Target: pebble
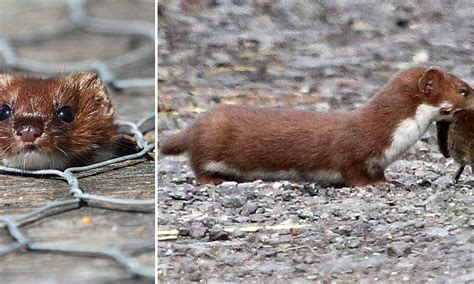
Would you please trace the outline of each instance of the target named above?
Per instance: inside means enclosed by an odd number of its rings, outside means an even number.
[[[347,242],[346,246],[350,248],[356,248],[360,247],[361,242],[360,241],[359,239],[351,239]]]
[[[189,235],[194,238],[198,238],[199,239],[205,237],[208,231],[208,228],[200,221],[192,221],[190,227],[189,231]]]
[[[184,227],[180,228],[178,228],[178,235],[181,236],[189,236],[190,234],[190,228]]]
[[[296,197],[291,191],[288,191],[284,192],[281,196],[283,201],[290,201]]]
[[[411,249],[410,244],[402,242],[395,242],[388,245],[387,246],[387,253],[389,256],[402,257],[409,255],[411,253]]]
[[[282,186],[283,185],[279,182],[274,182],[272,185],[272,189],[275,190],[277,190],[281,188]]]
[[[474,228],[474,219],[470,219],[468,224],[469,228]]]
[[[434,227],[436,228],[430,228],[426,230],[426,235],[432,237],[443,238],[447,236],[448,236],[449,233],[447,229],[439,227]]]
[[[213,226],[209,231],[209,241],[215,241],[228,240],[229,238],[229,233],[224,230],[221,226]]]
[[[338,234],[341,235],[350,236],[352,231],[352,228],[350,226],[346,225],[340,225],[342,226],[337,226],[333,231]]]
[[[232,59],[232,57],[228,54],[224,52],[216,52],[212,54],[216,64],[216,66],[226,66],[231,65]]]
[[[256,204],[249,202],[242,206],[241,213],[241,215],[246,216],[248,216],[255,213],[257,211],[258,207]]]
[[[308,209],[302,209],[297,212],[299,218],[300,217],[302,219],[312,219],[314,215],[313,211],[312,211]]]
[[[246,183],[241,183],[237,184],[237,189],[240,190],[244,190],[251,189],[257,187],[255,186],[257,185],[252,182],[244,182]]]
[[[246,205],[247,200],[246,196],[240,195],[227,195],[229,196],[224,196],[220,202],[223,207],[228,208],[241,208],[245,203]]]
[[[234,188],[236,187],[238,183],[233,181],[226,181],[222,183],[218,186],[221,188]]]
[[[303,186],[303,192],[304,192],[310,195],[310,196],[314,196],[318,195],[320,189],[313,184],[307,184]]]
[[[178,211],[183,210],[184,208],[184,201],[177,201],[173,203],[171,207],[171,209]]]
[[[246,235],[245,231],[241,230],[240,228],[236,228],[233,232],[232,230],[231,236],[235,238],[242,238],[246,236]]]
[[[170,196],[172,199],[179,200],[189,200],[193,198],[193,195],[188,192],[187,192],[184,190],[179,190],[180,189],[170,192]]]

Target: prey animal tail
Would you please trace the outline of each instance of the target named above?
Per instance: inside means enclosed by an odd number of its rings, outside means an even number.
[[[180,132],[168,138],[160,145],[159,150],[162,154],[167,155],[178,155],[183,153],[187,151],[188,147],[188,144],[187,133],[183,131]]]

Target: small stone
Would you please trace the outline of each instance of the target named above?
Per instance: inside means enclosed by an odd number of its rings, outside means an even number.
[[[200,221],[194,221],[191,223],[189,235],[194,238],[202,238],[207,234],[208,230],[208,228]]]
[[[396,216],[387,216],[385,219],[387,223],[394,223],[396,220],[397,222],[397,220]]]
[[[174,210],[178,211],[183,210],[184,206],[184,201],[177,201],[173,203],[171,207]]]
[[[227,240],[229,239],[229,235],[222,227],[218,226],[215,226],[209,230],[209,241],[216,241]]]
[[[387,254],[390,256],[401,257],[408,256],[411,252],[410,244],[402,242],[396,242],[392,243],[387,246]]]
[[[342,210],[337,208],[331,212],[333,216],[338,217],[342,216],[343,214]]]
[[[185,177],[185,181],[187,184],[191,184],[192,186],[193,182],[194,184],[195,178],[191,176],[187,176]]]
[[[302,209],[297,212],[299,218],[304,219],[310,219],[310,220],[312,219],[314,215],[312,211],[307,209]]]
[[[232,237],[237,238],[242,238],[246,236],[246,233],[242,230],[240,228],[236,228],[231,234]]]
[[[283,185],[279,182],[274,182],[272,185],[272,189],[275,190],[277,190],[281,188],[282,186]]]
[[[336,237],[334,240],[334,248],[338,249],[339,250],[343,250],[345,248],[344,239],[341,237]]]
[[[247,200],[246,196],[238,195],[230,195],[222,198],[221,203],[222,206],[228,208],[241,208],[247,201]]]
[[[251,222],[258,223],[260,223],[266,221],[267,219],[266,217],[259,214],[252,214],[249,218]]]
[[[470,219],[468,224],[469,228],[474,228],[474,219]]]
[[[347,247],[352,248],[358,248],[360,245],[360,240],[358,239],[352,239],[348,241],[346,245]]]
[[[233,181],[226,181],[222,183],[218,186],[220,187],[223,188],[234,188],[236,187],[238,183]]]
[[[351,232],[352,232],[352,228],[349,226],[342,225],[337,227],[333,230],[333,231],[340,235],[350,236]]]
[[[352,30],[358,32],[364,32],[373,30],[373,25],[370,24],[370,23],[357,19],[355,19],[351,21],[350,24]]]
[[[289,201],[293,199],[294,199],[295,196],[294,196],[292,192],[288,191],[285,192],[281,195],[284,202],[285,201]]]
[[[246,216],[248,216],[255,213],[257,211],[258,207],[256,204],[252,203],[249,202],[244,205],[243,206],[241,210],[241,215]]]
[[[289,182],[284,182],[283,185],[283,189],[286,191],[291,191],[295,189],[296,187],[296,185]]]
[[[231,65],[232,58],[229,54],[222,52],[215,52],[212,56],[216,62],[216,66],[227,66]]]
[[[304,257],[303,262],[306,264],[313,264],[315,262],[315,258],[310,254],[308,254]]]
[[[305,184],[303,187],[303,192],[304,192],[310,195],[310,196],[314,196],[318,195],[320,189],[313,184]]]
[[[255,187],[255,184],[252,182],[244,182],[246,183],[241,183],[237,184],[237,189],[241,190],[250,189]]]
[[[438,227],[434,227],[436,228],[431,228],[426,231],[426,235],[432,237],[442,238],[448,236],[449,232],[444,228]]]
[[[467,242],[472,243],[474,243],[474,234],[470,234],[472,235],[468,238]]]
[[[190,228],[182,227],[183,228],[178,228],[178,235],[181,236],[189,236],[190,234]]]
[[[423,228],[425,225],[426,224],[422,221],[419,221],[415,222],[414,226],[417,228]]]
[[[170,197],[173,199],[178,200],[189,200],[193,198],[192,194],[190,194],[184,190],[175,190],[170,193]]]

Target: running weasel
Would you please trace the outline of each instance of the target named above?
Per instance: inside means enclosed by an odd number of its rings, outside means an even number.
[[[362,186],[385,181],[384,169],[394,161],[420,138],[432,122],[442,119],[450,118],[455,111],[474,106],[474,99],[463,91],[467,84],[456,76],[435,67],[414,67],[401,72],[394,77],[364,106],[348,112],[330,112],[326,113],[283,109],[258,108],[242,106],[221,106],[211,110],[198,119],[187,129],[165,140],[159,149],[162,154],[169,155],[188,154],[191,166],[199,183],[207,183],[218,184],[225,180],[245,181],[258,179],[269,180],[287,179],[354,186]]]

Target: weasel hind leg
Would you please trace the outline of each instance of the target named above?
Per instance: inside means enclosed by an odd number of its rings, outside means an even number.
[[[349,172],[344,175],[344,179],[348,185],[354,186],[361,187],[378,183],[386,182],[386,180],[383,171],[379,172],[377,172],[376,176],[375,174],[369,175],[366,171],[358,169],[353,169],[353,170]]]

